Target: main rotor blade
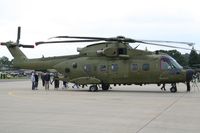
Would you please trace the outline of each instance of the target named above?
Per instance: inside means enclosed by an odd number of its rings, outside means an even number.
[[[142,40],[140,41],[149,42],[155,42],[168,43],[172,43],[183,44],[187,44],[189,46],[194,46],[195,43],[191,42],[184,42],[174,41],[170,41],[156,40]]]
[[[67,38],[80,39],[84,39],[97,40],[105,40],[108,38],[98,37],[87,37],[73,36],[55,36],[57,37],[52,37],[49,39],[58,38]]]
[[[21,33],[21,27],[20,26],[18,27],[17,38],[16,45],[20,45],[19,44]]]
[[[167,47],[171,48],[175,48],[187,50],[192,50],[192,49],[181,47],[168,45],[164,44],[159,44],[162,43],[171,43],[186,44],[190,46],[192,46],[195,44],[191,42],[185,42],[173,41],[169,41],[153,40],[137,40],[129,38],[126,38],[122,36],[112,37],[108,38],[100,37],[89,37],[73,36],[55,36],[57,37],[53,37],[49,39],[56,38],[60,38],[77,39],[79,40],[77,40],[61,41],[57,41],[41,42],[36,42],[36,45],[48,43],[65,43],[82,42],[88,42],[105,41],[109,41],[129,43],[142,43],[152,45]],[[80,40],[78,39],[84,39],[85,40]],[[159,43],[154,43],[154,42],[158,42]],[[196,51],[198,51],[197,49]]]
[[[100,37],[88,37],[72,36],[55,36],[57,37],[53,37],[49,39],[56,38],[67,38],[82,39],[86,39],[97,40],[112,41],[122,41],[124,42],[135,43],[133,42],[138,41],[130,38],[126,38],[122,36],[112,37],[108,38]],[[186,42],[174,41],[170,41],[154,40],[138,40],[139,41],[150,42],[154,42],[169,43],[175,43],[182,44],[186,44],[190,46],[192,46],[195,44],[192,42]]]
[[[194,50],[194,49],[187,48],[175,46],[165,45],[164,44],[152,43],[141,41],[137,41],[135,42],[146,44],[158,46],[168,47],[171,48],[175,48],[187,50]],[[200,51],[200,50],[195,50],[196,51]]]
[[[97,40],[112,41],[122,41],[124,42],[135,43],[133,42],[138,41],[130,38],[126,38],[122,36],[112,37],[108,38],[100,37],[89,37],[73,36],[55,36],[57,37],[53,37],[49,39],[56,38],[67,38],[80,39],[84,39]],[[192,46],[195,44],[192,42],[187,42],[173,41],[169,41],[155,40],[137,40],[139,41],[149,42],[153,42],[168,43],[175,43],[182,44],[186,44],[190,46]]]
[[[107,38],[101,37],[87,37],[73,36],[55,36],[57,37],[53,37],[49,39],[56,38],[67,38],[82,39],[87,39],[87,41],[85,41],[85,42],[89,41],[87,42],[91,41],[92,42],[95,41],[93,42],[98,41],[108,41],[123,42],[132,43],[136,42],[134,39],[126,38],[123,36],[111,37]]]
[[[125,42],[129,42],[130,40],[133,41],[133,39],[127,38],[126,38],[123,36],[111,37],[107,38],[101,37],[87,37],[73,36],[55,36],[57,37],[53,37],[49,39],[56,38],[66,38],[81,39],[85,39],[92,40],[96,41],[94,40],[103,41],[110,41]]]
[[[92,42],[103,41],[101,40],[98,39],[94,40],[75,40],[61,41],[43,41],[34,43],[36,44],[36,46],[41,44],[45,44],[56,43],[74,43],[87,42]]]

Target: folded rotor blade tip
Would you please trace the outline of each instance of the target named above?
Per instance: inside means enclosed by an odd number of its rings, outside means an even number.
[[[51,37],[49,38],[48,39],[48,40],[56,38],[57,37]]]
[[[41,42],[36,42],[35,45],[37,46],[43,43]]]

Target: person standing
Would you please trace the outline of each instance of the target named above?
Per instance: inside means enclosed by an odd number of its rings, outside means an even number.
[[[63,85],[62,89],[64,89],[68,88],[67,81],[63,81]]]
[[[34,74],[35,82],[35,90],[39,90],[37,89],[38,87],[38,74],[36,73]]]
[[[45,83],[45,90],[49,90],[50,77],[50,74],[49,73],[45,73],[44,79]]]
[[[198,71],[197,73],[197,79],[199,83],[200,81],[200,73]]]
[[[35,75],[33,71],[31,75],[32,86],[32,90],[35,90],[35,76],[33,75]]]
[[[51,85],[54,81],[54,88],[56,91],[59,87],[59,78],[57,73],[56,72],[53,78],[53,82],[52,80]]]
[[[161,88],[161,90],[162,90],[166,91],[165,84],[164,82],[163,85]]]
[[[44,78],[45,74],[43,72],[41,75],[42,85],[44,88],[45,82]]]

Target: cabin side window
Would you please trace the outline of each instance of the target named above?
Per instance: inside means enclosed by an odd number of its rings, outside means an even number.
[[[144,71],[148,71],[150,69],[150,65],[148,64],[143,64],[142,69]]]
[[[78,63],[74,62],[73,61],[72,66],[74,69],[77,68],[77,64]]]
[[[107,66],[105,65],[100,65],[99,68],[100,72],[106,72],[107,70]]]
[[[112,64],[111,66],[111,70],[114,71],[118,71],[118,67],[119,69],[118,64]]]
[[[87,72],[91,72],[92,71],[92,67],[91,64],[86,64],[84,67],[84,71]]]
[[[131,64],[131,71],[134,71],[132,72],[138,71],[138,65],[136,64]]]

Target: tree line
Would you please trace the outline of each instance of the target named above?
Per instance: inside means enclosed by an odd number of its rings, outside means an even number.
[[[0,67],[5,67],[10,68],[12,65],[12,60],[9,60],[9,58],[5,56],[1,57],[0,58]]]

